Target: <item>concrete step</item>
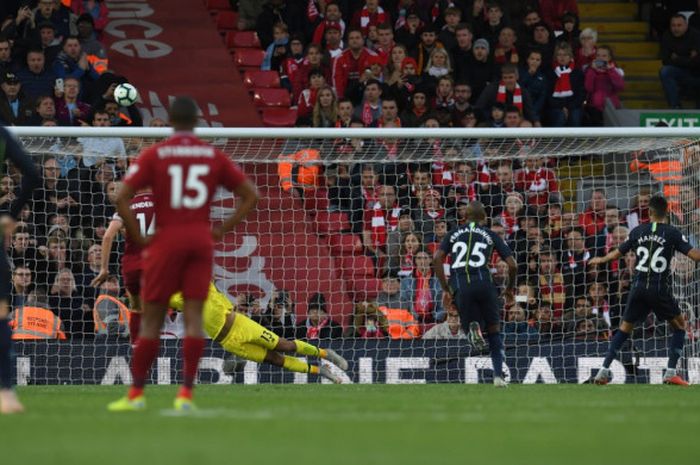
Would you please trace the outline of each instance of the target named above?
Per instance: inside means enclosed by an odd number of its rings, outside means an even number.
[[[639,21],[612,21],[608,22],[597,22],[593,23],[585,22],[581,23],[581,29],[588,27],[590,27],[598,31],[599,34],[604,33],[610,33],[619,34],[623,33],[640,34],[645,34],[649,31],[649,26],[647,23]]]
[[[662,97],[659,98],[635,99],[623,99],[622,102],[624,108],[629,109],[636,109],[653,110],[658,109],[660,110],[665,109],[669,109],[666,100]]]
[[[599,39],[598,44],[605,44],[611,46],[617,61],[630,58],[639,59],[656,59],[659,57],[660,47],[658,43],[645,41],[646,42],[601,42]]]
[[[661,83],[658,79],[654,80],[639,80],[627,79],[627,76],[625,76],[625,92],[636,93],[647,95],[653,95],[656,93],[662,93],[663,89]]]
[[[658,76],[658,73],[661,67],[661,60],[629,60],[617,63],[624,71],[626,76]]]
[[[648,38],[648,32],[640,33],[618,32],[610,32],[602,33],[601,34],[599,30],[598,43],[601,44],[613,42],[629,42],[633,43],[646,41]]]
[[[633,3],[614,2],[606,3],[583,3],[579,2],[579,14],[582,20],[588,22],[598,21],[623,20],[634,20],[638,12],[637,5]]]

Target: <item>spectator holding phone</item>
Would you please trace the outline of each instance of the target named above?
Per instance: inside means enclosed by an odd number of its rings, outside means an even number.
[[[615,108],[620,108],[620,100],[618,95],[624,88],[624,73],[622,69],[618,68],[613,60],[613,56],[612,49],[608,46],[602,45],[597,48],[596,54],[596,58],[586,70],[584,83],[587,94],[587,104],[586,111],[589,123],[594,126],[600,126],[603,122],[603,114],[606,100],[610,99]]]

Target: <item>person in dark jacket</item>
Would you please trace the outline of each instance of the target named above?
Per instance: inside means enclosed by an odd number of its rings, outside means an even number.
[[[51,68],[46,66],[46,62],[44,52],[41,48],[33,48],[27,53],[26,62],[26,66],[17,72],[17,78],[21,81],[24,94],[31,99],[34,100],[40,96],[53,95],[56,77],[55,74]]]
[[[8,72],[0,77],[0,124],[5,125],[27,125],[32,116],[33,112],[32,104],[22,91],[21,87],[21,83],[15,74]]]
[[[528,90],[521,87],[518,81],[518,70],[516,65],[510,64],[506,64],[502,66],[501,80],[491,82],[482,92],[476,104],[476,108],[481,112],[481,118],[486,119],[494,104],[499,103],[506,105],[513,105],[520,109],[524,117],[535,124],[539,124],[539,119],[533,110],[532,102]]]
[[[519,73],[519,81],[521,86],[529,93],[532,104],[532,111],[536,121],[540,121],[547,97],[547,92],[549,88],[549,79],[542,69],[542,53],[538,50],[532,50],[528,55],[524,66],[521,67]]]
[[[580,127],[583,115],[583,105],[586,95],[584,83],[584,76],[580,69],[575,69],[573,61],[573,52],[569,43],[563,42],[556,47],[556,63],[550,74],[549,111],[549,124],[554,127]]]
[[[307,314],[307,318],[305,322],[305,327],[301,329],[304,333],[304,338],[308,340],[318,339],[322,340],[342,338],[343,328],[333,320],[327,312],[327,306],[325,296],[319,292],[311,296],[308,303]]]
[[[681,94],[683,90],[697,90],[700,85],[700,32],[689,28],[685,16],[677,14],[670,19],[670,29],[663,34],[661,43],[662,67],[659,74],[669,106],[676,109],[681,107]]]

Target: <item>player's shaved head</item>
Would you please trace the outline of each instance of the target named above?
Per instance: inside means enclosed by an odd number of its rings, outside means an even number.
[[[668,209],[668,201],[661,195],[654,195],[649,202],[649,208],[652,215],[656,218],[661,220],[666,218]]]
[[[469,221],[480,223],[486,220],[486,213],[484,205],[478,201],[473,201],[468,204],[466,211],[466,216]]]
[[[171,124],[176,131],[191,130],[196,126],[197,122],[198,108],[193,98],[180,96],[174,99],[169,110],[169,119]]]

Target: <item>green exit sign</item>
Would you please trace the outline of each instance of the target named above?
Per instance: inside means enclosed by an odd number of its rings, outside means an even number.
[[[640,126],[645,127],[655,127],[659,123],[663,122],[670,127],[700,127],[700,113],[696,112],[680,112],[676,113],[670,112],[666,112],[662,113],[640,113]]]

